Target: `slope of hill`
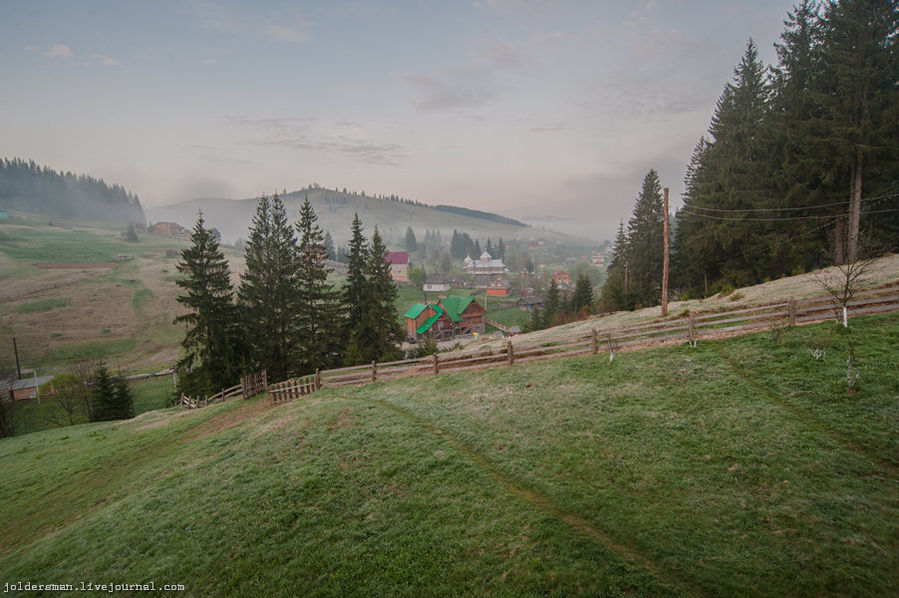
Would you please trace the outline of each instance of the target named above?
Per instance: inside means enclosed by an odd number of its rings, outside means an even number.
[[[324,391],[275,407],[262,398],[191,411],[155,411],[130,421],[83,425],[0,441],[0,463],[5,477],[0,489],[0,568],[10,581],[184,584],[186,596],[508,595],[699,596],[887,596],[899,585],[899,475],[899,385],[893,364],[899,316],[858,319],[852,333],[863,376],[856,395],[846,395],[840,338],[820,361],[809,356],[804,344],[808,334],[832,334],[833,324],[796,328],[777,338],[768,334],[627,354],[614,362],[588,357]]]
[[[144,225],[146,221],[140,202],[137,196],[118,185],[108,185],[101,179],[70,173],[58,172],[21,159],[0,159],[0,209],[14,210],[56,218],[86,221],[132,223]]]
[[[518,221],[491,213],[450,206],[431,206],[385,198],[379,198],[315,187],[281,195],[291,220],[298,219],[298,206],[308,197],[323,229],[329,231],[337,244],[343,243],[349,238],[350,226],[354,214],[358,213],[368,231],[377,225],[382,235],[392,243],[399,244],[404,238],[407,227],[411,227],[420,238],[427,230],[439,230],[444,239],[449,240],[454,229],[468,233],[474,238],[482,239],[502,237],[506,239],[540,237],[550,239],[575,239],[570,236],[532,228]],[[232,242],[238,238],[246,239],[258,199],[233,200],[212,198],[203,198],[172,205],[148,208],[147,215],[151,221],[175,221],[185,226],[191,226],[201,208],[208,225],[218,228],[227,242]]]

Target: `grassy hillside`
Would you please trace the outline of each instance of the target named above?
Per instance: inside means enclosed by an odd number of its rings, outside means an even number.
[[[0,564],[4,579],[64,583],[85,579],[186,584],[188,595],[388,595],[887,596],[899,589],[899,380],[894,365],[899,316],[855,319],[851,333],[862,376],[856,395],[844,391],[846,334],[831,323],[716,342],[622,354],[611,365],[606,358],[587,357],[323,391],[304,400],[270,407],[264,399],[220,405],[192,412],[158,411],[127,421],[49,431],[1,441]],[[826,346],[826,356],[814,361],[806,347]]]
[[[0,226],[0,327],[8,350],[0,351],[0,370],[15,368],[11,337],[16,338],[23,367],[36,367],[41,375],[61,370],[70,361],[91,358],[105,358],[113,368],[133,372],[143,372],[170,366],[176,359],[183,331],[171,323],[178,312],[175,257],[166,257],[166,250],[186,248],[186,241],[140,233],[138,243],[121,240],[123,228],[71,223],[49,225],[46,221],[18,219]],[[242,260],[231,254],[236,272],[242,268]],[[130,259],[116,264],[115,254],[126,254]],[[61,262],[73,267],[48,267]]]
[[[400,202],[318,188],[298,191],[281,196],[292,221],[298,220],[298,207],[307,195],[322,228],[330,232],[336,243],[343,244],[349,239],[351,222],[356,212],[361,218],[369,236],[376,224],[388,243],[402,243],[407,227],[411,227],[421,239],[427,230],[440,230],[444,241],[449,242],[454,229],[466,232],[483,243],[486,238],[497,239],[533,238],[577,240],[571,236],[508,222],[499,222],[493,217],[478,217],[450,212],[430,206],[405,204]],[[202,209],[208,225],[219,228],[225,240],[232,242],[239,237],[246,240],[258,199],[235,200],[204,198],[167,206],[148,208],[146,212],[150,221],[174,221],[189,227],[196,219],[198,210]],[[596,243],[584,241],[586,247],[592,248]]]

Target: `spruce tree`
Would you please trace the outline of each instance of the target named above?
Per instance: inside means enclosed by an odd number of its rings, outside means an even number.
[[[190,238],[191,246],[182,251],[182,259],[177,265],[178,271],[185,276],[175,283],[185,292],[176,299],[188,311],[174,319],[175,324],[184,324],[187,329],[182,343],[183,355],[177,364],[180,390],[194,396],[210,394],[235,383],[239,377],[242,348],[241,334],[237,325],[236,310],[232,302],[233,292],[228,264],[210,230],[206,228],[201,211]]]
[[[108,369],[105,364],[100,364],[95,373],[92,386],[91,406],[92,406],[90,417],[92,421],[107,421],[117,419],[116,396],[116,391],[114,383]]]
[[[330,270],[325,264],[326,254],[323,232],[317,224],[317,217],[307,197],[301,207],[299,220],[296,226],[300,238],[298,255],[299,265],[297,281],[297,308],[293,327],[298,352],[293,373],[301,375],[311,374],[317,369],[324,369],[338,365],[342,350],[340,332],[342,326],[341,309],[337,292],[333,288],[333,284],[327,281]]]
[[[628,291],[626,300],[630,308],[635,303],[645,306],[654,305],[660,301],[659,289],[661,284],[663,259],[663,208],[661,184],[657,172],[653,168],[645,175],[640,193],[636,199],[632,217],[628,223],[627,243],[628,263]]]
[[[626,270],[628,266],[628,238],[623,221],[621,221],[618,228],[606,280],[603,285],[601,293],[601,302],[603,311],[615,311],[624,308],[626,301],[625,282]]]
[[[395,305],[397,294],[397,287],[391,276],[389,265],[386,261],[387,249],[382,240],[377,227],[375,227],[368,253],[366,273],[368,284],[368,295],[364,309],[364,318],[360,340],[365,343],[360,348],[367,361],[388,361],[399,358],[397,346],[402,340],[402,332],[398,322],[398,316]]]
[[[405,236],[405,250],[410,253],[416,252],[418,249],[418,244],[414,232],[411,227],[408,227]]]
[[[690,280],[680,279],[694,289],[699,285],[696,269],[702,269],[701,278],[707,278],[715,284],[741,286],[760,280],[770,265],[765,253],[768,249],[770,225],[750,218],[754,209],[769,207],[774,190],[767,153],[770,147],[765,126],[770,89],[754,42],[750,40],[734,75],[734,81],[726,85],[717,105],[709,130],[711,141],[702,140],[696,147],[688,176],[684,209],[678,219],[679,235],[685,235],[678,247],[681,263],[693,264],[693,275]]]
[[[360,324],[364,316],[363,308],[369,295],[366,274],[368,259],[367,241],[363,234],[363,224],[356,213],[351,226],[351,234],[347,264],[347,272],[346,283],[341,292],[341,298],[345,315],[343,327],[343,337],[357,345],[356,339],[359,333]],[[356,361],[354,356],[357,352],[348,354],[347,358]],[[355,363],[348,363],[348,365],[355,365]]]
[[[120,376],[114,382],[114,390],[113,394],[115,419],[128,419],[134,417],[134,395],[127,381],[124,377]]]
[[[292,368],[295,350],[292,324],[297,312],[299,266],[297,241],[280,198],[276,194],[270,199],[263,195],[258,201],[245,250],[246,268],[238,288],[238,300],[243,315],[244,327],[248,330],[249,360],[253,370],[266,370],[270,381],[286,380]]]
[[[896,150],[896,140],[899,136],[899,93],[896,49],[899,14],[895,0],[835,0],[827,4],[823,28],[822,57],[822,74],[816,79],[814,99],[822,104],[821,116],[822,134],[814,140],[816,151],[825,156],[830,167],[824,181],[843,191],[842,196],[849,202],[844,262],[854,262],[858,256],[858,244],[863,194],[875,195],[895,186],[899,154]]]
[[[571,298],[570,310],[573,317],[577,317],[591,310],[593,303],[593,291],[592,284],[589,279],[584,273],[577,277],[574,291]]]

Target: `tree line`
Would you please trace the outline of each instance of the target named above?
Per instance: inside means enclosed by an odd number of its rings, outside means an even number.
[[[117,185],[109,185],[101,179],[65,172],[58,172],[46,166],[39,166],[33,161],[14,158],[0,160],[0,208],[15,210],[63,218],[74,218],[88,220],[122,222],[134,222],[144,226],[146,221],[138,196]]]
[[[684,205],[673,218],[671,288],[682,297],[708,296],[719,291],[856,260],[865,251],[890,251],[899,247],[899,60],[896,50],[899,15],[895,0],[836,0],[824,3],[804,0],[789,13],[777,49],[777,64],[768,68],[760,61],[755,43],[750,40],[731,80],[720,95],[707,133],[695,146],[685,180]],[[658,174],[650,170],[636,200],[631,220],[620,224],[602,300],[604,309],[627,309],[660,301],[662,208]]]
[[[184,355],[177,365],[179,391],[193,396],[208,395],[235,384],[242,374],[266,369],[270,380],[284,380],[294,376],[310,374],[316,370],[397,358],[402,335],[394,302],[398,293],[385,260],[387,251],[376,226],[370,240],[366,240],[358,213],[353,220],[347,258],[347,283],[339,289],[329,280],[328,253],[323,232],[307,197],[302,204],[298,221],[292,227],[278,194],[260,197],[245,247],[246,268],[235,290],[232,284],[228,263],[200,213],[191,236],[191,246],[184,250],[177,269],[184,275],[177,283],[183,292],[177,299],[188,311],[174,320],[187,328],[182,345]]]

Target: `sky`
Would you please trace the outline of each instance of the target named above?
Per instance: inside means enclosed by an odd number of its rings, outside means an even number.
[[[653,167],[671,190],[672,210],[679,204],[685,172],[695,144],[706,132],[717,100],[752,37],[768,65],[775,61],[774,47],[794,0],[577,0],[359,1],[229,2],[216,0],[132,2],[3,0],[0,15],[0,157],[32,159],[53,169],[91,175],[133,190],[146,208],[207,196],[243,199],[312,184],[492,211],[554,229],[603,240],[613,238],[619,221],[628,219],[645,174]]]

